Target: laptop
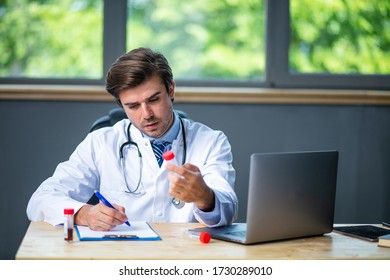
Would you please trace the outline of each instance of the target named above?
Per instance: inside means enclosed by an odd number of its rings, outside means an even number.
[[[237,223],[227,226],[213,228],[205,227],[190,229],[190,234],[198,234],[204,231],[209,232],[212,238],[244,244],[250,244],[321,235],[333,231],[336,186],[338,165],[338,151],[327,150],[325,151],[307,151],[280,153],[255,153],[251,155],[250,160],[249,185],[246,223]]]

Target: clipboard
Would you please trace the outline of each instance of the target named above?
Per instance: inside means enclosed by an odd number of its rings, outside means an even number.
[[[139,241],[146,241],[161,240],[161,238],[147,222],[143,221],[132,221],[130,227],[124,224],[115,227],[109,231],[92,231],[89,227],[85,226],[81,226],[75,225],[76,232],[80,241],[101,241],[116,240]]]

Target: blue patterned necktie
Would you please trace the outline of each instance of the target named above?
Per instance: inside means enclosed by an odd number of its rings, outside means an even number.
[[[160,167],[161,167],[163,160],[164,160],[162,155],[166,150],[167,146],[171,143],[164,141],[161,143],[152,143],[152,148],[156,157],[158,163]]]

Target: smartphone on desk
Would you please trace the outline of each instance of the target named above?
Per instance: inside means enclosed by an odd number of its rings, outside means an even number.
[[[390,229],[390,222],[382,222],[382,224],[385,228],[386,227]]]
[[[352,237],[359,238],[367,241],[376,242],[378,241],[378,237],[386,234],[390,234],[390,228],[388,229],[371,225],[360,225],[356,226],[338,226],[333,228],[333,231],[342,234]]]

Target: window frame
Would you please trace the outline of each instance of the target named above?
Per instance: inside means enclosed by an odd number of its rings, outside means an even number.
[[[242,88],[289,89],[329,89],[352,90],[390,90],[390,75],[342,74],[318,74],[290,73],[288,64],[290,28],[289,0],[265,0],[265,6],[266,19],[265,34],[266,45],[265,56],[266,56],[264,81],[255,82],[245,81],[179,80],[176,81],[178,87]],[[93,86],[104,86],[105,74],[113,62],[126,51],[127,0],[119,0],[113,1],[107,0],[103,0],[104,19],[103,26],[103,77],[99,79],[49,78],[22,78],[0,77],[0,84],[41,85],[70,85]]]

